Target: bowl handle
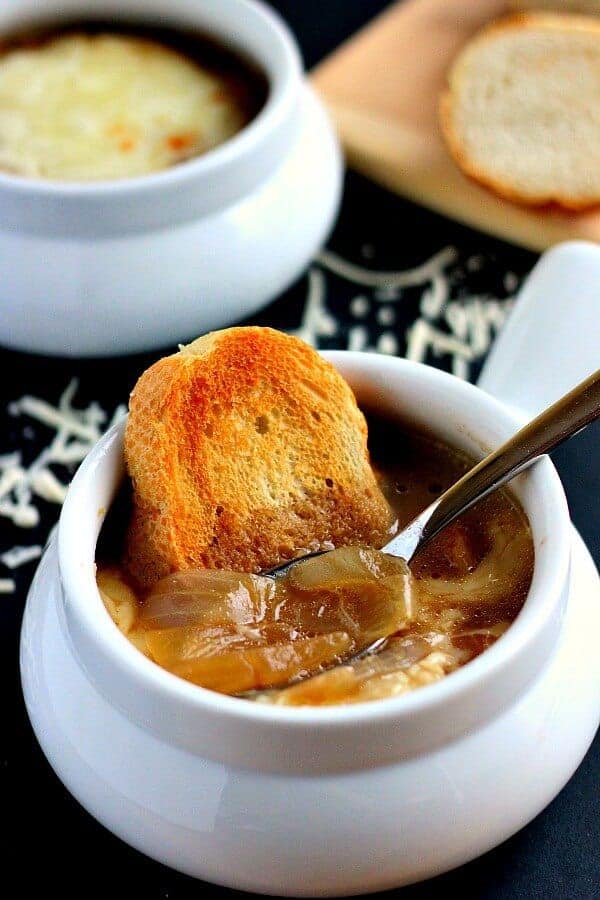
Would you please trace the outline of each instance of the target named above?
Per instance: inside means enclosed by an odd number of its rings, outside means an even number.
[[[582,241],[573,241],[558,245],[546,252],[536,265],[519,293],[515,306],[496,341],[477,381],[479,386],[509,406],[523,421],[532,418],[598,368],[600,364],[600,246]]]

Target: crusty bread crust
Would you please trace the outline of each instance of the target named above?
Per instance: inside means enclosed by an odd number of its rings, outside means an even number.
[[[575,13],[587,15],[600,15],[600,0],[510,0],[509,7],[515,10],[550,10],[561,13]]]
[[[388,535],[392,517],[369,463],[366,422],[347,383],[328,362],[301,340],[268,328],[246,327],[210,333],[173,355],[162,359],[143,373],[132,393],[125,442],[125,459],[134,487],[134,505],[124,562],[130,574],[144,587],[170,572],[196,567],[233,569],[252,572],[267,569],[290,557],[328,542],[335,544],[368,543],[381,547]]]
[[[457,100],[457,84],[463,74],[466,57],[478,48],[493,40],[501,32],[510,30],[545,29],[562,31],[569,30],[597,33],[600,41],[600,23],[588,16],[547,12],[517,12],[495,21],[483,29],[469,42],[455,61],[448,75],[449,87],[441,94],[439,104],[439,119],[441,131],[451,155],[465,174],[505,198],[525,206],[541,206],[555,204],[573,212],[580,211],[600,204],[600,192],[583,197],[576,197],[554,190],[541,193],[519,191],[492,171],[479,165],[469,155],[455,126],[455,104]]]

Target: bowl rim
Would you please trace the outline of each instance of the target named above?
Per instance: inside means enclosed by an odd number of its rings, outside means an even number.
[[[521,477],[531,479],[541,504],[552,508],[553,529],[543,546],[536,545],[532,585],[521,612],[503,637],[476,659],[438,682],[401,696],[347,705],[319,707],[287,707],[255,703],[214,692],[187,682],[161,668],[141,654],[119,630],[105,610],[96,585],[94,560],[96,540],[86,561],[71,551],[80,541],[82,515],[94,518],[94,511],[82,507],[82,496],[100,464],[110,461],[114,480],[120,481],[119,471],[123,471],[122,442],[125,424],[124,419],[103,436],[81,465],[69,489],[59,521],[58,532],[59,569],[65,594],[65,604],[83,632],[121,674],[125,673],[145,690],[192,713],[207,713],[239,723],[254,723],[266,728],[280,726],[297,732],[310,729],[324,734],[336,729],[411,720],[414,715],[432,712],[465,697],[500,670],[505,670],[545,628],[567,583],[570,555],[570,526],[567,503],[558,474],[547,457]],[[505,428],[514,431],[519,420],[501,403],[477,387],[440,370],[404,359],[350,351],[331,351],[324,354],[333,363],[347,361],[366,373],[395,369],[397,376],[410,371],[440,390],[462,391],[469,402],[488,406],[489,414]],[[97,535],[103,518],[96,516]],[[556,602],[551,602],[553,590]]]
[[[129,199],[143,193],[152,193],[176,187],[195,178],[216,179],[233,164],[251,156],[270,133],[282,126],[295,102],[302,79],[303,66],[297,42],[282,16],[261,0],[223,0],[252,16],[269,35],[271,47],[278,55],[277,71],[267,71],[263,60],[254,60],[263,70],[268,88],[266,99],[260,110],[240,131],[208,151],[160,170],[139,175],[88,181],[37,178],[0,171],[0,190],[17,197],[58,199],[85,198]],[[124,21],[144,20],[138,9],[128,12],[124,6],[117,14],[113,9],[105,15]],[[232,45],[242,58],[246,57],[242,39],[232,31],[230,35]],[[77,13],[81,20],[102,16],[102,10],[84,9]],[[210,26],[199,24],[208,34],[212,34]],[[176,26],[176,17],[164,23]],[[53,15],[50,8],[46,14]]]

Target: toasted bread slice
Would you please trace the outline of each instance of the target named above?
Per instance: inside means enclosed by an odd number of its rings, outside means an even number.
[[[588,17],[543,13],[510,16],[493,24],[478,34],[459,55],[449,73],[449,88],[441,99],[441,126],[450,151],[461,168],[468,174],[503,196],[525,204],[537,205],[554,202],[568,208],[579,209],[600,203],[600,22]]]
[[[131,575],[144,587],[173,571],[195,567],[226,568],[249,572],[265,570],[294,555],[329,544],[385,543],[391,522],[390,508],[379,489],[367,455],[367,425],[348,384],[327,361],[301,340],[268,328],[248,327],[212,332],[155,364],[141,376],[132,394],[125,440],[125,458],[134,488],[134,507],[129,531],[125,563]]]

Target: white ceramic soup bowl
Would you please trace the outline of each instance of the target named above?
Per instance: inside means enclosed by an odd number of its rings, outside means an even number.
[[[61,182],[23,178],[0,171],[0,344],[50,354],[79,355],[125,353],[179,341],[246,316],[280,292],[301,273],[329,232],[339,205],[342,168],[337,142],[324,110],[304,80],[297,45],[283,21],[265,5],[245,0],[98,0],[18,0],[0,7],[0,35],[40,23],[94,19],[147,23],[194,30],[212,37],[254,63],[265,75],[270,89],[263,109],[240,133],[208,153],[162,171],[140,177],[100,182]]]
[[[431,876],[473,858],[508,837],[538,813],[567,781],[590,743],[599,718],[597,645],[600,605],[592,591],[568,598],[572,533],[562,486],[548,458],[514,480],[513,487],[529,518],[535,542],[535,568],[531,590],[521,613],[504,637],[474,661],[441,682],[402,697],[346,707],[284,708],[263,706],[196,687],[159,668],[138,652],[116,628],[103,606],[94,581],[95,546],[105,513],[123,476],[122,445],[124,423],[107,433],[82,465],[69,490],[58,528],[42,561],[28,599],[22,637],[22,677],[27,708],[38,740],[59,777],[85,808],[113,832],[148,855],[188,874],[227,886],[278,895],[325,896],[381,890]],[[507,438],[518,426],[515,416],[483,391],[437,370],[403,360],[353,352],[333,352],[326,355],[349,381],[363,406],[421,427],[478,457]]]

